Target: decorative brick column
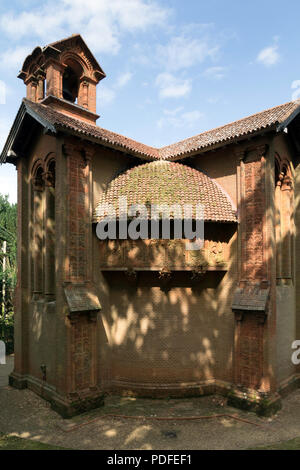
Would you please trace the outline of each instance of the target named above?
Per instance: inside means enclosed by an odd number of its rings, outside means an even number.
[[[38,86],[38,82],[36,78],[32,76],[30,76],[25,82],[27,88],[26,97],[27,99],[32,101],[35,102],[37,101],[37,94]]]
[[[46,70],[46,84],[47,82],[46,94],[47,96],[51,95],[63,99],[63,74],[66,67],[55,59],[49,59],[45,66]]]
[[[18,241],[17,248],[17,283],[15,293],[14,312],[15,310],[14,321],[15,334],[14,349],[15,353],[14,370],[9,377],[9,384],[15,388],[22,389],[27,387],[26,375],[28,372],[28,307],[27,300],[30,292],[28,278],[27,253],[27,249],[29,241],[28,236],[28,226],[29,222],[26,208],[28,205],[28,178],[26,161],[24,157],[18,159],[17,167],[18,177],[17,236]]]
[[[274,306],[273,298],[274,294],[272,271],[271,229],[267,213],[272,213],[272,199],[269,194],[272,189],[266,174],[267,160],[266,155],[269,148],[265,145],[261,145],[239,152],[240,163],[239,170],[239,204],[240,226],[240,249],[239,284],[235,292],[232,308],[235,316],[234,371],[235,395],[243,401],[248,400],[250,406],[258,406],[262,401],[262,397],[271,396],[274,392],[274,379],[270,374],[270,338],[273,333],[274,314],[272,317]]]
[[[94,150],[81,147],[76,140],[65,142],[63,149],[66,168],[65,188],[66,208],[64,272],[62,281],[66,306],[67,347],[66,374],[66,396],[64,400],[64,404],[58,403],[56,408],[62,415],[69,416],[103,404],[103,394],[97,386],[97,360],[98,356],[97,339],[97,313],[101,308],[92,280],[92,252],[91,248],[92,226],[92,205],[91,162]]]

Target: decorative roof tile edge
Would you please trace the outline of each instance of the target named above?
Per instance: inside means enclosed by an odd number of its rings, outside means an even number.
[[[165,160],[170,161],[180,160],[193,154],[225,145],[250,135],[266,129],[282,132],[300,112],[300,100],[292,101],[254,114],[233,122],[202,133],[162,148],[156,148],[146,145],[124,136],[102,128],[68,116],[59,111],[41,104],[34,103],[24,98],[6,142],[0,157],[0,163],[6,162],[12,143],[17,135],[23,119],[26,112],[48,130],[55,133],[59,130],[67,130],[76,135],[84,135],[89,139],[120,151],[125,152],[145,160]]]

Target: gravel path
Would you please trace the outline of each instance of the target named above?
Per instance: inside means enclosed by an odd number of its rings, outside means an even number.
[[[4,366],[0,366],[0,433],[9,434],[67,448],[82,449],[103,449],[114,450],[137,449],[161,450],[176,449],[244,449],[276,443],[300,436],[300,389],[294,392],[284,399],[282,410],[273,418],[258,418],[255,414],[243,412],[227,406],[222,397],[209,397],[175,400],[159,400],[107,397],[105,406],[94,411],[68,420],[63,419],[51,409],[49,404],[28,390],[19,391],[7,386],[7,373],[12,369],[12,361],[8,360],[5,379]],[[209,416],[213,414],[223,414],[232,415],[250,422],[245,422],[226,417],[192,420],[176,420],[176,417],[186,418],[192,416]],[[103,416],[107,414],[134,416],[144,416],[148,419],[137,418],[131,419]],[[152,419],[158,417],[172,417],[172,420],[159,421]]]

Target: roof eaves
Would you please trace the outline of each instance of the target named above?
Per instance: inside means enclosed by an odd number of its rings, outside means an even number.
[[[1,154],[0,157],[0,163],[4,163],[7,159],[9,153],[12,148],[14,142],[17,137],[21,127],[24,119],[27,114],[37,121],[40,124],[48,131],[55,133],[57,132],[55,127],[53,123],[46,119],[40,114],[35,112],[26,102],[27,101],[23,100],[12,126]]]
[[[0,156],[0,163],[5,163],[7,157],[10,150],[11,150],[13,142],[15,139],[19,131],[26,113],[26,108],[24,103],[22,103],[16,116],[4,146]]]
[[[57,132],[55,125],[55,123],[51,123],[49,120],[44,117],[39,113],[35,112],[26,102],[24,103],[26,110],[26,112],[38,122],[48,131],[55,133]]]
[[[279,123],[278,123],[276,128],[277,132],[281,132],[299,115],[300,111],[300,106],[299,104],[298,108],[293,111],[283,122]]]
[[[224,139],[216,140],[210,143],[201,145],[197,147],[192,148],[185,151],[175,152],[165,157],[162,152],[169,147],[166,147],[159,149],[160,159],[170,161],[174,161],[180,159],[189,157],[194,155],[200,153],[215,149],[232,144],[244,139],[248,136],[252,137],[260,133],[264,130],[268,132],[277,129],[276,124],[269,125],[263,126],[262,127]],[[171,146],[178,144],[171,144]]]
[[[132,154],[137,157],[149,160],[155,160],[159,159],[158,153],[157,151],[157,156],[150,153],[140,151],[124,144],[118,143],[100,136],[96,136],[91,133],[84,130],[80,130],[73,127],[65,123],[57,122],[55,125],[56,131],[66,131],[72,135],[81,136],[85,136],[87,139],[92,140],[96,143],[100,143],[105,146],[112,148],[119,151]]]

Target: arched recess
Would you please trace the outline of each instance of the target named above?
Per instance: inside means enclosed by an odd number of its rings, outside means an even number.
[[[32,260],[31,264],[32,268],[32,287],[34,300],[45,299],[47,302],[53,300],[55,295],[55,182],[56,178],[55,167],[55,155],[51,153],[44,158],[36,160],[32,167],[31,174],[32,189],[31,208],[31,224],[32,228],[31,232]]]
[[[33,296],[35,300],[41,299],[43,292],[43,255],[44,233],[44,225],[43,221],[44,209],[44,170],[39,161],[33,168],[32,179],[32,228],[33,226],[32,235],[32,255],[33,277]]]
[[[92,107],[93,100],[91,96],[95,87],[95,79],[93,69],[90,64],[83,59],[78,53],[68,50],[61,55],[61,60],[65,68],[63,76],[63,98],[71,102],[76,103],[80,106],[87,108],[91,105]],[[93,105],[93,111],[95,111],[94,104]]]
[[[74,103],[78,99],[79,93],[80,84],[80,80],[83,74],[83,68],[78,61],[73,57],[69,57],[64,61],[65,69],[63,75],[63,98],[69,101]]]
[[[45,297],[47,301],[52,301],[55,297],[55,207],[56,203],[55,198],[56,163],[52,153],[46,161],[45,169],[46,169],[44,180],[45,180],[45,274],[44,279]]]
[[[275,159],[275,223],[276,245],[276,276],[278,284],[291,284],[293,277],[293,235],[294,231],[293,212],[293,175],[291,165],[289,161],[276,154]]]

